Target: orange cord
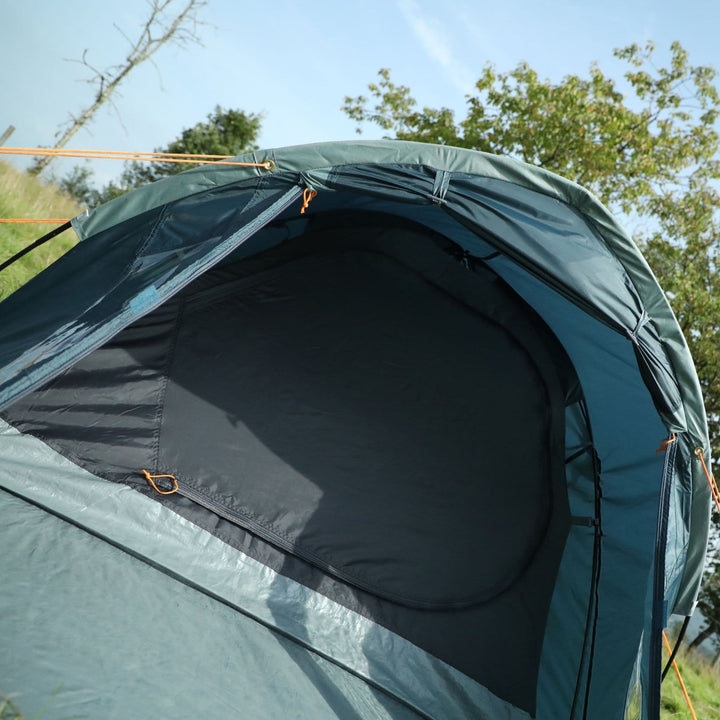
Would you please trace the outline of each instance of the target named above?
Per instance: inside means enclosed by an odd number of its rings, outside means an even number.
[[[209,164],[264,168],[271,171],[275,166],[273,160],[268,160],[261,163],[239,162],[227,161],[232,155],[219,155],[172,153],[105,151],[83,150],[72,150],[45,148],[0,147],[0,154],[60,157],[71,157],[105,159],[135,160],[146,162],[163,162],[197,164],[207,159]],[[70,221],[69,219],[0,219],[0,223],[45,223],[62,224]]]
[[[673,660],[673,665],[686,701],[693,719],[694,720],[698,720],[696,715],[685,685],[683,681],[677,664],[675,660]],[[665,646],[669,655],[672,655],[672,650],[664,631],[662,634]]]
[[[214,155],[171,153],[128,152],[116,151],[82,150],[71,150],[47,148],[24,148],[0,147],[0,154],[13,155],[47,156],[52,157],[72,157],[102,159],[113,159],[197,164],[204,160],[210,160],[212,164],[263,168],[270,170],[274,168],[274,163],[270,160],[259,163],[229,161],[230,155]]]
[[[703,449],[700,447],[694,449],[700,460],[710,488],[718,512],[720,513],[720,491],[713,475],[709,471],[703,457]]]
[[[26,155],[32,154],[55,155],[67,154],[71,153],[76,154],[95,153],[110,157],[129,155],[133,155],[151,157],[179,157],[211,159],[226,159],[233,156],[227,155],[219,155],[187,153],[176,153],[132,151],[110,151],[86,149],[42,148],[2,147],[0,153]]]
[[[317,191],[313,190],[309,188],[305,188],[303,192],[303,204],[299,214],[304,214],[309,205],[313,198],[317,196]]]
[[[151,484],[155,491],[162,495],[167,495],[175,493],[178,491],[178,483],[175,477],[176,476],[165,474],[152,475],[143,468],[141,471],[150,484]],[[153,480],[156,478],[170,478],[174,481],[174,486],[172,490],[166,491],[160,490]]]
[[[46,223],[61,224],[66,223],[70,221],[70,219],[0,219],[0,223]]]

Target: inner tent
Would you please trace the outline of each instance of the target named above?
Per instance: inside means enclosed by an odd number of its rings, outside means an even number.
[[[45,385],[20,399],[2,416],[22,432],[32,434],[96,476],[134,487],[264,564],[402,636],[487,687],[493,694],[533,714],[538,671],[548,609],[570,522],[565,474],[565,411],[578,398],[577,379],[562,346],[537,313],[480,259],[469,257],[450,238],[412,220],[381,212],[339,210],[316,213],[307,220],[279,219],[255,235],[248,244],[263,250],[251,253],[246,246]]]

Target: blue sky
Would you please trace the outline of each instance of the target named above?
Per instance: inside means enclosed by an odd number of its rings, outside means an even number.
[[[355,137],[355,126],[339,109],[345,95],[360,95],[381,67],[391,67],[394,81],[410,86],[421,105],[450,107],[461,113],[466,95],[486,62],[507,71],[524,59],[544,77],[557,80],[569,73],[585,73],[593,60],[606,72],[620,77],[624,66],[613,59],[612,49],[634,42],[656,41],[659,59],[665,59],[670,42],[677,39],[689,50],[691,63],[720,66],[720,4],[714,0],[605,0],[601,2],[562,0],[490,2],[486,0],[305,0],[301,2],[285,0],[210,0],[200,17],[208,24],[198,28],[203,45],[162,48],[151,62],[137,68],[121,88],[113,107],[106,106],[72,142],[71,147],[146,151],[164,145],[207,115],[216,104],[264,114],[260,145],[268,147]],[[11,123],[18,129],[7,144],[17,146],[51,145],[58,126],[90,102],[92,92],[81,66],[65,59],[79,59],[85,49],[89,61],[101,68],[121,62],[128,45],[116,26],[133,38],[147,13],[147,0],[0,0],[0,133]],[[100,182],[120,173],[121,164],[102,160],[94,166]],[[367,128],[365,137],[381,137],[380,129]]]

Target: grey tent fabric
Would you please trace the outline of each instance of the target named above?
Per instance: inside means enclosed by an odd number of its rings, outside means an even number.
[[[670,611],[688,613],[696,596],[707,539],[710,499],[694,448],[708,446],[706,422],[692,361],[665,298],[640,254],[610,216],[581,187],[511,160],[449,148],[390,142],[325,144],[258,152],[251,159],[273,161],[272,169],[202,167],[132,193],[73,221],[82,243],[0,305],[0,407],[7,426],[0,439],[0,503],[36,519],[47,513],[55,541],[42,544],[47,561],[61,568],[77,555],[65,550],[85,536],[113,545],[106,569],[148,563],[154,573],[141,572],[148,594],[175,583],[249,619],[244,631],[266,640],[278,632],[301,673],[287,677],[300,694],[316,692],[298,678],[319,678],[327,713],[396,717],[621,718],[640,669],[642,717],[658,720],[660,632]],[[50,659],[42,673],[9,675],[28,693],[58,677]],[[16,663],[43,641],[21,627],[13,631]],[[274,714],[291,709],[270,683],[255,696]],[[18,582],[13,604],[23,603],[22,563],[8,560],[6,569]],[[227,612],[195,599],[193,616]],[[308,187],[319,193],[301,213],[301,196]],[[50,635],[42,652],[51,659],[59,650]],[[654,451],[673,432],[675,440],[664,455]],[[99,621],[84,642],[98,643]],[[186,681],[201,692],[202,673]]]

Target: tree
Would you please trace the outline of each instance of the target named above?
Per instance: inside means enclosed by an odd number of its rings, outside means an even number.
[[[262,115],[248,114],[239,110],[225,110],[217,105],[215,110],[207,116],[207,121],[200,122],[191,128],[183,130],[179,137],[173,141],[164,149],[154,152],[226,155],[231,156],[257,149],[256,141],[260,132]],[[121,180],[123,186],[130,189],[191,168],[193,164],[161,163],[145,163],[134,161],[127,164]]]
[[[695,650],[707,639],[717,632],[720,627],[720,558],[716,553],[708,565],[705,579],[698,598],[698,607],[705,620],[705,624],[698,634],[687,647],[687,653]]]
[[[215,109],[205,120],[185,130],[165,148],[156,148],[154,152],[188,154],[236,155],[258,149],[256,144],[261,128],[262,116],[234,109],[226,110],[217,105]],[[111,182],[98,191],[92,184],[92,171],[86,166],[76,166],[69,174],[57,181],[58,185],[70,195],[91,207],[108,201],[132,189],[196,166],[189,163],[154,162],[148,163],[133,161],[127,163],[119,179]]]
[[[458,121],[449,108],[419,108],[408,87],[393,83],[389,69],[380,70],[378,82],[369,84],[369,96],[346,97],[342,110],[359,123],[358,132],[365,123],[375,124],[399,139],[446,144],[513,156],[576,181],[594,192],[604,204],[636,222],[634,237],[663,284],[693,353],[708,411],[712,449],[716,462],[720,455],[720,383],[716,382],[720,365],[720,279],[717,272],[720,230],[718,184],[720,176],[720,148],[716,127],[720,104],[714,68],[689,65],[687,54],[678,42],[672,45],[668,67],[655,67],[655,47],[651,42],[644,47],[634,45],[615,51],[615,55],[629,65],[623,79],[629,90],[628,97],[594,64],[586,76],[568,75],[557,83],[542,79],[524,62],[505,74],[486,64],[467,102],[466,116]]]
[[[720,277],[720,197],[717,190],[720,177],[720,147],[716,125],[720,111],[716,69],[703,66],[693,67],[679,42],[672,45],[668,67],[654,66],[655,47],[651,42],[644,47],[633,45],[615,51],[615,56],[629,64],[623,78],[630,91],[628,97],[594,64],[586,77],[570,74],[557,83],[541,79],[525,62],[503,74],[486,64],[467,102],[467,113],[460,121],[449,108],[419,108],[408,87],[393,83],[389,69],[380,70],[378,82],[369,84],[369,96],[346,97],[342,110],[359,124],[358,133],[364,123],[375,124],[399,139],[446,144],[512,156],[570,178],[594,192],[610,209],[635,221],[634,237],[664,288],[693,354],[705,401],[715,468],[720,465]],[[699,602],[707,624],[694,644],[720,630],[720,562],[716,559],[708,566]]]
[[[111,100],[118,87],[133,69],[153,56],[165,43],[172,42],[181,45],[199,41],[196,31],[199,11],[209,0],[149,0],[150,12],[137,39],[133,41],[126,37],[130,45],[130,49],[123,63],[101,70],[95,68],[87,59],[87,49],[79,61],[91,74],[87,82],[95,87],[94,101],[77,115],[73,116],[63,132],[62,126],[56,135],[60,136],[53,147],[57,149],[65,147],[69,140],[86,124],[90,121],[100,107]],[[37,159],[30,171],[39,175],[54,158],[48,156]]]

